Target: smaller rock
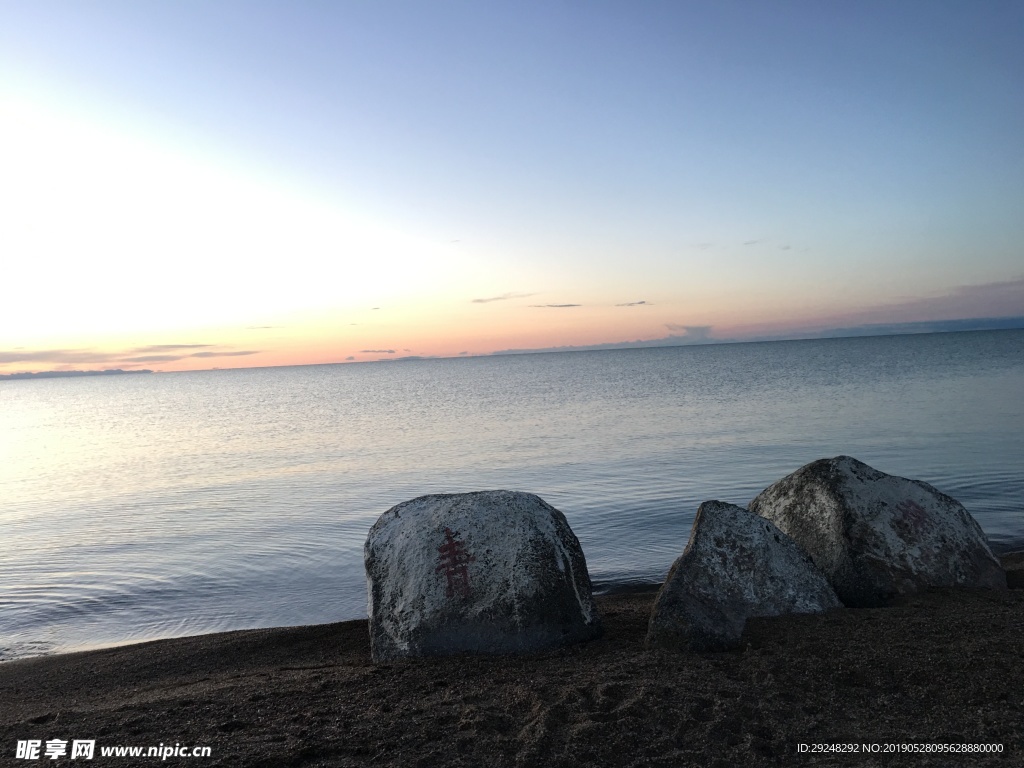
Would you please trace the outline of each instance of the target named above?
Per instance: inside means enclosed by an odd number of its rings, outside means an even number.
[[[655,601],[647,637],[647,646],[691,650],[724,650],[738,645],[747,619],[797,613],[816,613],[841,607],[840,601],[824,577],[792,539],[767,520],[737,506],[719,501],[706,501],[699,506],[686,549],[673,565]]]
[[[1006,575],[1008,589],[1024,589],[1024,550],[1002,554],[1000,560]]]

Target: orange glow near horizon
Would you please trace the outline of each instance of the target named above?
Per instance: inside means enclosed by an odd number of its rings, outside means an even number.
[[[388,303],[349,310],[320,310],[265,316],[247,325],[185,327],[181,330],[125,331],[108,334],[40,334],[0,347],[0,374],[77,370],[94,371],[114,368],[171,371],[361,362],[412,357],[452,357],[490,354],[507,350],[533,350],[668,339],[699,341],[733,340],[790,334],[812,334],[824,329],[873,323],[933,321],[985,316],[983,309],[1000,309],[999,315],[1008,316],[1024,292],[1024,281],[977,286],[947,294],[886,306],[850,307],[844,312],[827,312],[821,306],[786,310],[778,298],[737,309],[709,295],[702,304],[674,302],[670,296],[616,303],[606,300],[565,301],[557,294],[482,295],[486,301],[438,299],[415,301],[410,296],[396,296]]]

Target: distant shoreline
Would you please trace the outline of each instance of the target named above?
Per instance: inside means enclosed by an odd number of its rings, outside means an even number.
[[[839,328],[807,334],[788,334],[739,338],[688,338],[684,335],[672,335],[660,339],[608,342],[590,345],[496,350],[484,353],[449,355],[408,355],[360,360],[336,360],[328,362],[201,368],[177,370],[133,370],[111,369],[99,371],[52,371],[0,374],[0,380],[90,376],[141,373],[203,373],[226,370],[235,371],[347,365],[360,365],[399,362],[430,362],[440,360],[466,360],[535,355],[592,352],[629,351],[640,349],[666,349],[787,342],[809,342],[833,340],[919,336],[956,333],[1024,332],[1024,316],[1008,318],[978,319],[932,323],[875,324],[846,328]]]
[[[114,369],[108,369],[97,371],[55,371],[33,372],[22,372],[10,374],[0,374],[0,380],[26,379],[49,378],[62,378],[130,374],[150,374],[154,371],[147,369],[132,370]]]

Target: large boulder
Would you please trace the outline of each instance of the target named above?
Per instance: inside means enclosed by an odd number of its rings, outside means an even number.
[[[795,539],[827,577],[842,601],[850,607],[882,606],[896,597],[931,587],[963,586],[1006,589],[1006,577],[980,526],[960,503],[924,482],[885,474],[849,456],[814,461],[763,490],[750,504],[750,510],[766,518]]]
[[[373,524],[363,550],[368,583],[370,641],[374,662],[404,657],[445,655],[465,652],[503,654],[532,652],[596,638],[601,631],[583,551],[562,513],[531,493],[499,491],[423,496],[392,507]]]
[[[823,576],[793,540],[768,521],[738,506],[718,501],[705,501],[699,506],[686,549],[673,565],[655,601],[647,635],[647,646],[687,650],[724,650],[738,645],[747,619],[795,613],[815,613],[841,607],[841,603]]]

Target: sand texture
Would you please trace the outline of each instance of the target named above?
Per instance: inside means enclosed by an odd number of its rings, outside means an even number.
[[[603,638],[564,650],[523,657],[463,657],[371,664],[366,621],[295,628],[223,633],[0,664],[0,765],[157,765],[160,759],[101,758],[99,746],[181,744],[211,746],[210,759],[167,759],[167,765],[226,766],[757,766],[761,765],[914,766],[1024,765],[1024,591],[994,592],[947,589],[931,591],[885,608],[841,609],[826,614],[750,620],[738,650],[718,652],[645,651],[643,644],[654,593],[603,596],[596,599],[606,629]],[[1002,743],[1003,755],[798,754],[797,744],[831,743]],[[95,760],[15,760],[17,739],[96,739]]]

